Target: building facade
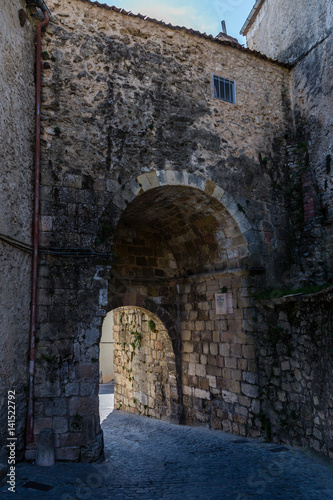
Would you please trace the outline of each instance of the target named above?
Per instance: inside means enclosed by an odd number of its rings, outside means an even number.
[[[239,434],[305,445],[332,457],[331,329],[332,325],[330,219],[330,171],[331,131],[324,135],[311,118],[330,96],[322,76],[323,96],[319,97],[314,83],[304,69],[310,53],[297,62],[284,46],[265,43],[265,14],[268,28],[270,2],[263,2],[247,21],[249,50],[232,40],[220,39],[83,0],[48,1],[52,17],[44,33],[42,49],[41,164],[38,306],[34,392],[34,439],[26,444],[25,457],[34,458],[41,429],[53,428],[57,460],[96,461],[102,454],[103,442],[98,413],[99,347],[103,317],[114,310],[114,335],[115,405],[119,409],[193,425],[203,425]],[[14,331],[7,330],[6,359],[13,339],[20,366],[10,365],[11,380],[3,379],[3,403],[13,383],[21,396],[19,446],[24,449],[25,393],[22,387],[26,379],[29,309],[29,255],[9,241],[10,226],[3,228],[2,251],[26,262],[25,276],[15,297],[7,291],[2,309],[5,318],[11,318]],[[22,56],[24,76],[31,83],[18,98],[33,123],[33,30],[37,8],[18,1],[7,6],[2,30],[19,43],[23,35],[29,40],[30,59]],[[32,178],[32,129],[7,107],[3,115],[30,154],[25,160]],[[12,234],[21,242],[28,233],[32,203],[31,181],[25,180],[21,210],[26,215],[25,229]],[[278,291],[297,288],[316,284],[326,290],[299,296],[276,298]],[[18,286],[23,265],[6,266],[10,287]],[[322,105],[313,109],[300,99],[300,82]],[[6,201],[4,221],[10,221],[18,201],[14,190]],[[3,165],[12,160],[11,176],[23,176],[24,167],[4,151]],[[9,92],[13,64],[10,60],[5,83]],[[329,110],[315,117],[328,127]],[[329,36],[313,50],[322,50]],[[23,189],[15,177],[14,189]],[[256,52],[266,45],[267,55]]]

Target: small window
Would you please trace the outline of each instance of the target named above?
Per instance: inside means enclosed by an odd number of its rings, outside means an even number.
[[[231,103],[235,103],[235,82],[218,76],[213,75],[213,89],[214,97],[218,98]]]

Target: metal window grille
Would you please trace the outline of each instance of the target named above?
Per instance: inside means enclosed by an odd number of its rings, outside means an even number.
[[[235,82],[218,76],[213,75],[213,87],[214,97],[218,98],[231,103],[235,103]]]

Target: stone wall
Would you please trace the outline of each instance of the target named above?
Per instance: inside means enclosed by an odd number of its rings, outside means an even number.
[[[311,37],[299,38],[293,47],[289,43],[290,27],[286,28],[284,49],[278,49],[287,62],[297,53],[303,56],[292,70],[229,41],[221,41],[181,28],[176,28],[83,0],[48,0],[53,17],[43,37],[41,223],[38,293],[38,328],[36,341],[35,440],[25,457],[34,459],[40,431],[46,427],[54,429],[57,460],[93,461],[101,457],[104,444],[98,416],[98,366],[102,319],[109,310],[116,310],[115,332],[118,337],[116,402],[127,410],[256,437],[265,434],[295,444],[304,444],[331,456],[331,389],[329,371],[331,300],[329,294],[292,302],[284,301],[258,311],[254,297],[259,288],[281,282],[331,279],[331,125],[329,113],[331,71],[328,62],[331,51],[331,32],[311,31],[316,44],[310,47]],[[6,404],[7,389],[17,390],[18,450],[23,448],[30,284],[30,258],[27,245],[12,245],[14,239],[30,243],[33,167],[34,52],[32,23],[24,13],[24,3],[5,1],[0,28],[5,49],[0,57],[2,92],[1,130],[8,134],[1,138],[2,190],[5,194],[1,224],[1,258],[5,271],[1,292],[3,359],[1,406]],[[236,104],[213,98],[212,74],[236,81]],[[232,302],[223,315],[216,312],[215,294],[224,291]],[[131,351],[134,336],[141,344],[132,358]],[[260,15],[268,15],[273,4],[267,1]],[[325,29],[330,29],[332,15],[327,9]],[[319,365],[320,358],[325,359],[326,373]]]
[[[190,423],[222,428],[244,435],[260,436],[264,425],[259,416],[257,365],[254,351],[253,296],[255,288],[283,281],[291,259],[286,186],[289,182],[294,153],[287,146],[294,131],[290,104],[290,72],[286,67],[256,55],[238,45],[169,26],[79,0],[48,2],[54,17],[43,38],[41,238],[41,254],[39,288],[39,325],[37,349],[35,425],[36,442],[26,455],[33,459],[39,431],[44,427],[54,427],[57,459],[96,460],[103,450],[98,414],[98,363],[101,322],[107,311],[126,306],[144,308],[159,318],[168,334],[175,357],[178,403],[177,413],[164,406],[155,416],[175,415]],[[212,96],[212,74],[236,81],[236,104],[227,103]],[[225,287],[233,297],[234,307],[224,318],[215,316],[215,294]],[[124,406],[140,400],[128,386],[130,372],[126,372],[127,383],[117,389]],[[156,382],[148,378],[146,396]]]
[[[180,287],[181,298],[182,376],[182,385],[185,422],[194,425],[203,425],[242,435],[250,435],[256,437],[261,434],[261,424],[257,417],[259,413],[257,368],[254,344],[253,327],[253,290],[261,284],[262,275],[250,276],[245,271],[237,273],[233,272],[189,278]],[[225,314],[217,314],[215,296],[222,291],[227,291],[229,303]]]
[[[262,434],[262,423],[259,417],[260,410],[257,367],[253,330],[254,303],[253,292],[262,280],[262,276],[250,276],[246,272],[200,276],[182,280],[179,286],[180,348],[174,349],[170,335],[157,316],[141,309],[127,306],[115,310],[115,332],[116,346],[115,359],[116,373],[115,408],[161,418],[170,418],[174,421],[220,429],[237,434],[257,437]],[[216,313],[215,293],[220,293],[223,288],[228,289],[229,309],[222,315]],[[177,377],[181,382],[179,391]]]
[[[284,193],[278,188],[285,180],[285,134],[290,122],[287,68],[250,54],[242,47],[171,27],[79,0],[71,0],[65,3],[52,0],[48,3],[54,17],[43,38],[41,221],[41,250],[36,360],[35,442],[25,455],[33,459],[39,432],[44,427],[52,427],[55,433],[57,459],[96,460],[101,454],[103,445],[98,416],[98,363],[101,322],[107,311],[123,306],[142,307],[157,315],[167,330],[175,353],[178,398],[186,400],[187,409],[172,413],[186,417],[188,421],[210,425],[210,411],[223,412],[224,428],[243,418],[240,434],[246,432],[244,418],[255,419],[255,374],[239,379],[240,364],[246,365],[246,373],[253,373],[251,336],[238,340],[244,321],[250,321],[241,308],[229,322],[236,335],[228,340],[219,340],[225,326],[221,320],[200,320],[194,326],[179,295],[186,276],[214,271],[257,268],[266,269],[268,281],[275,282],[281,276],[275,269],[288,265],[283,255],[287,237],[287,217],[284,205]],[[212,97],[212,73],[236,80],[236,105]],[[232,366],[224,365],[223,341],[232,353]],[[235,395],[223,406],[221,390]],[[214,345],[208,353],[205,336],[212,337]],[[181,342],[182,329],[190,338]],[[140,400],[131,394],[122,394],[126,398]],[[193,420],[191,413],[195,407],[198,411]],[[222,369],[227,381],[222,383]]]
[[[260,418],[266,430],[266,437],[276,442],[282,442],[311,449],[333,458],[333,404],[332,351],[333,347],[332,324],[332,287],[325,291],[302,297],[294,296],[271,300],[263,300],[257,319],[264,324],[256,340],[259,382],[259,395],[261,402]]]
[[[118,190],[129,186],[130,181],[142,173],[157,170],[183,171],[197,173],[219,184],[235,198],[259,232],[270,280],[277,278],[273,260],[282,259],[286,225],[282,192],[277,188],[285,180],[284,153],[285,135],[290,123],[288,72],[286,68],[253,56],[240,47],[194,35],[185,30],[175,29],[77,0],[64,3],[50,1],[50,6],[58,24],[52,24],[43,43],[44,64],[43,99],[42,219],[45,223],[41,242],[46,246],[70,246],[102,249],[106,231],[111,235],[114,230],[117,213],[114,197]],[[212,97],[212,73],[236,80],[237,104],[230,104]],[[274,259],[263,235],[269,230],[272,234],[276,254]]]
[[[98,407],[99,373],[99,347],[103,319],[107,302],[108,265],[103,257],[97,266],[95,258],[74,255],[45,255],[41,257],[39,282],[40,286],[38,297],[39,305],[38,311],[39,323],[36,339],[36,361],[34,415],[34,428],[35,440],[26,452],[26,459],[35,458],[38,437],[42,428],[52,428],[54,433],[57,460],[88,461],[97,460],[101,455],[103,448],[103,439],[100,427]]]
[[[155,316],[138,308],[124,307],[114,311],[115,327],[114,326],[115,342],[115,408],[139,414],[150,416],[161,419],[168,419],[180,423],[179,398],[177,387],[177,375],[175,357],[171,340],[167,331],[160,320]]]
[[[296,2],[291,2],[288,0],[265,0],[254,21],[249,28],[246,35],[247,39],[247,44],[249,48],[265,54],[269,57],[283,61],[293,63],[300,57],[307,53],[315,45],[321,42],[327,35],[330,31],[332,26],[332,7],[331,3],[324,0],[300,0]]]
[[[332,185],[331,164],[332,160],[333,134],[331,110],[333,106],[332,95],[332,66],[330,62],[333,56],[333,12],[332,2],[321,0],[291,2],[287,0],[265,0],[254,22],[247,33],[247,41],[249,48],[254,49],[270,57],[293,64],[290,83],[295,125],[298,138],[296,144],[302,144],[307,150],[308,182],[312,184],[311,193],[307,199],[313,207],[312,218],[308,220],[302,237],[303,245],[298,254],[307,256],[298,269],[298,274],[302,273],[308,281],[332,280],[333,276],[332,222],[333,218]],[[312,271],[308,264],[312,260]]]
[[[0,187],[1,206],[0,229],[0,266],[1,270],[0,291],[0,313],[1,335],[0,366],[0,442],[5,444],[7,437],[7,390],[14,390],[16,394],[16,418],[17,458],[22,457],[26,411],[26,400],[30,307],[31,259],[29,252],[31,237],[34,157],[33,159],[34,129],[34,104],[35,100],[34,69],[35,52],[34,43],[34,29],[31,19],[27,17],[24,0],[4,0],[1,4],[0,29],[0,94],[0,164],[1,168]],[[7,463],[7,448],[0,448],[0,463]]]

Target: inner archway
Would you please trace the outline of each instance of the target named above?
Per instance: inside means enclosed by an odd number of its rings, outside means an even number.
[[[127,276],[130,271],[132,276],[145,278],[183,276],[181,275],[197,274],[214,270],[230,269],[244,266],[249,252],[246,240],[234,218],[220,201],[203,191],[187,186],[169,185],[155,188],[145,192],[128,204],[121,217],[115,232],[114,241],[114,250],[118,259],[117,268],[120,275]]]
[[[170,337],[166,328],[160,319],[154,314],[144,308],[133,306],[123,306],[112,311],[113,323],[114,351],[114,370],[115,386],[114,405],[116,409],[158,418],[173,420],[178,408],[179,397],[177,386],[177,375],[175,355]]]

